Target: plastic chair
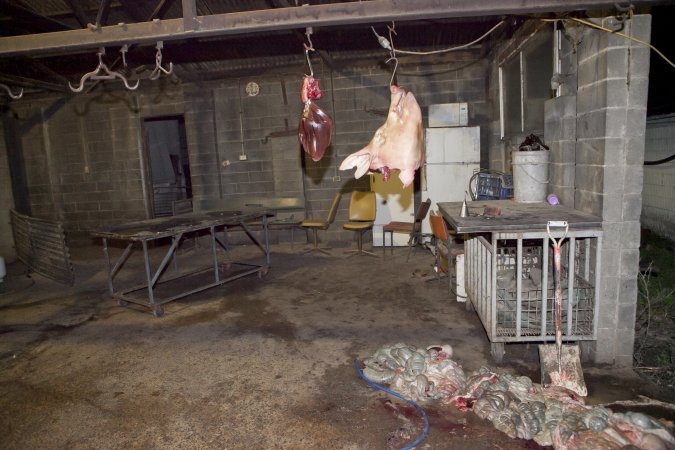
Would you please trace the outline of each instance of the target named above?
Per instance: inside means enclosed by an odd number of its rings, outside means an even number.
[[[376,215],[376,197],[374,192],[354,191],[351,195],[349,209],[349,221],[343,225],[343,229],[354,231],[357,235],[357,242],[358,248],[354,250],[350,250],[345,253],[357,254],[368,255],[378,257],[374,253],[363,250],[363,234],[368,230],[372,229]]]
[[[332,203],[328,212],[326,219],[324,220],[309,219],[305,220],[300,224],[303,228],[311,230],[313,233],[313,247],[305,251],[306,253],[314,251],[318,251],[329,255],[328,247],[318,247],[318,230],[327,230],[334,220],[337,212],[341,196],[340,192],[336,192],[333,198]]]
[[[391,254],[393,254],[393,232],[404,233],[410,234],[408,243],[409,249],[408,255],[406,261],[408,260],[413,248],[422,240],[422,234],[421,230],[422,226],[422,222],[426,217],[430,208],[431,200],[427,198],[419,207],[415,214],[414,221],[412,222],[407,222],[393,221],[383,226],[383,255],[385,251],[386,234],[390,233],[390,240]]]

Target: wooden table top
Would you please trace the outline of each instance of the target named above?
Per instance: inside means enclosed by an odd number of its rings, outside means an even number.
[[[550,205],[546,202],[528,203],[520,203],[510,200],[480,200],[467,202],[468,212],[468,217],[460,217],[463,202],[438,202],[439,211],[452,228],[458,233],[546,231],[547,221],[567,221],[570,229],[601,229],[602,221],[599,217],[561,205]],[[501,215],[494,217],[483,216],[485,207],[495,207],[501,209]]]
[[[236,211],[205,211],[131,222],[109,226],[92,232],[92,236],[133,241],[150,240],[208,228],[212,226],[235,225],[252,220],[261,218],[268,213],[263,209],[249,209]]]

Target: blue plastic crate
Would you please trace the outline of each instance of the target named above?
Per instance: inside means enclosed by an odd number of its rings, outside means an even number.
[[[513,197],[513,187],[512,176],[507,174],[499,174],[483,172],[479,172],[477,175],[476,184],[476,197],[480,200],[490,200],[509,199]]]

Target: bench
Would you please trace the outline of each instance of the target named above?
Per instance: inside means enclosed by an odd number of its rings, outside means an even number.
[[[299,227],[305,217],[305,201],[303,197],[250,197],[248,198],[208,199],[201,199],[197,205],[199,211],[216,210],[236,210],[250,208],[264,208],[269,212],[268,227],[269,230],[291,230],[291,244],[294,245],[294,230]],[[252,229],[262,229],[262,221],[259,220],[247,223]]]

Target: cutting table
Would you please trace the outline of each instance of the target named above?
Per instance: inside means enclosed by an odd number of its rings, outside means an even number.
[[[248,209],[233,211],[207,211],[133,222],[95,230],[91,235],[102,239],[107,272],[109,294],[121,305],[132,303],[149,308],[156,317],[163,315],[164,311],[163,305],[174,300],[208,289],[248,275],[257,274],[259,279],[267,273],[270,263],[268,232],[268,212],[264,209]],[[186,238],[208,233],[210,246],[195,246],[195,252],[203,251],[210,254],[211,264],[191,271],[170,276],[165,272],[172,259],[177,273],[177,251]],[[227,239],[228,229],[241,227],[264,254],[264,260],[258,264],[230,260]],[[145,272],[145,281],[138,285],[115,290],[114,279],[137,246],[142,247],[142,253]],[[149,246],[161,247],[161,240],[171,242],[158,266],[153,271],[149,250]],[[121,242],[127,246],[112,265],[108,244],[109,239]],[[250,222],[262,222],[262,243],[249,227]],[[164,294],[158,292],[159,284],[171,285]],[[217,233],[222,233],[222,238],[217,237]],[[224,253],[227,259],[220,257]]]

